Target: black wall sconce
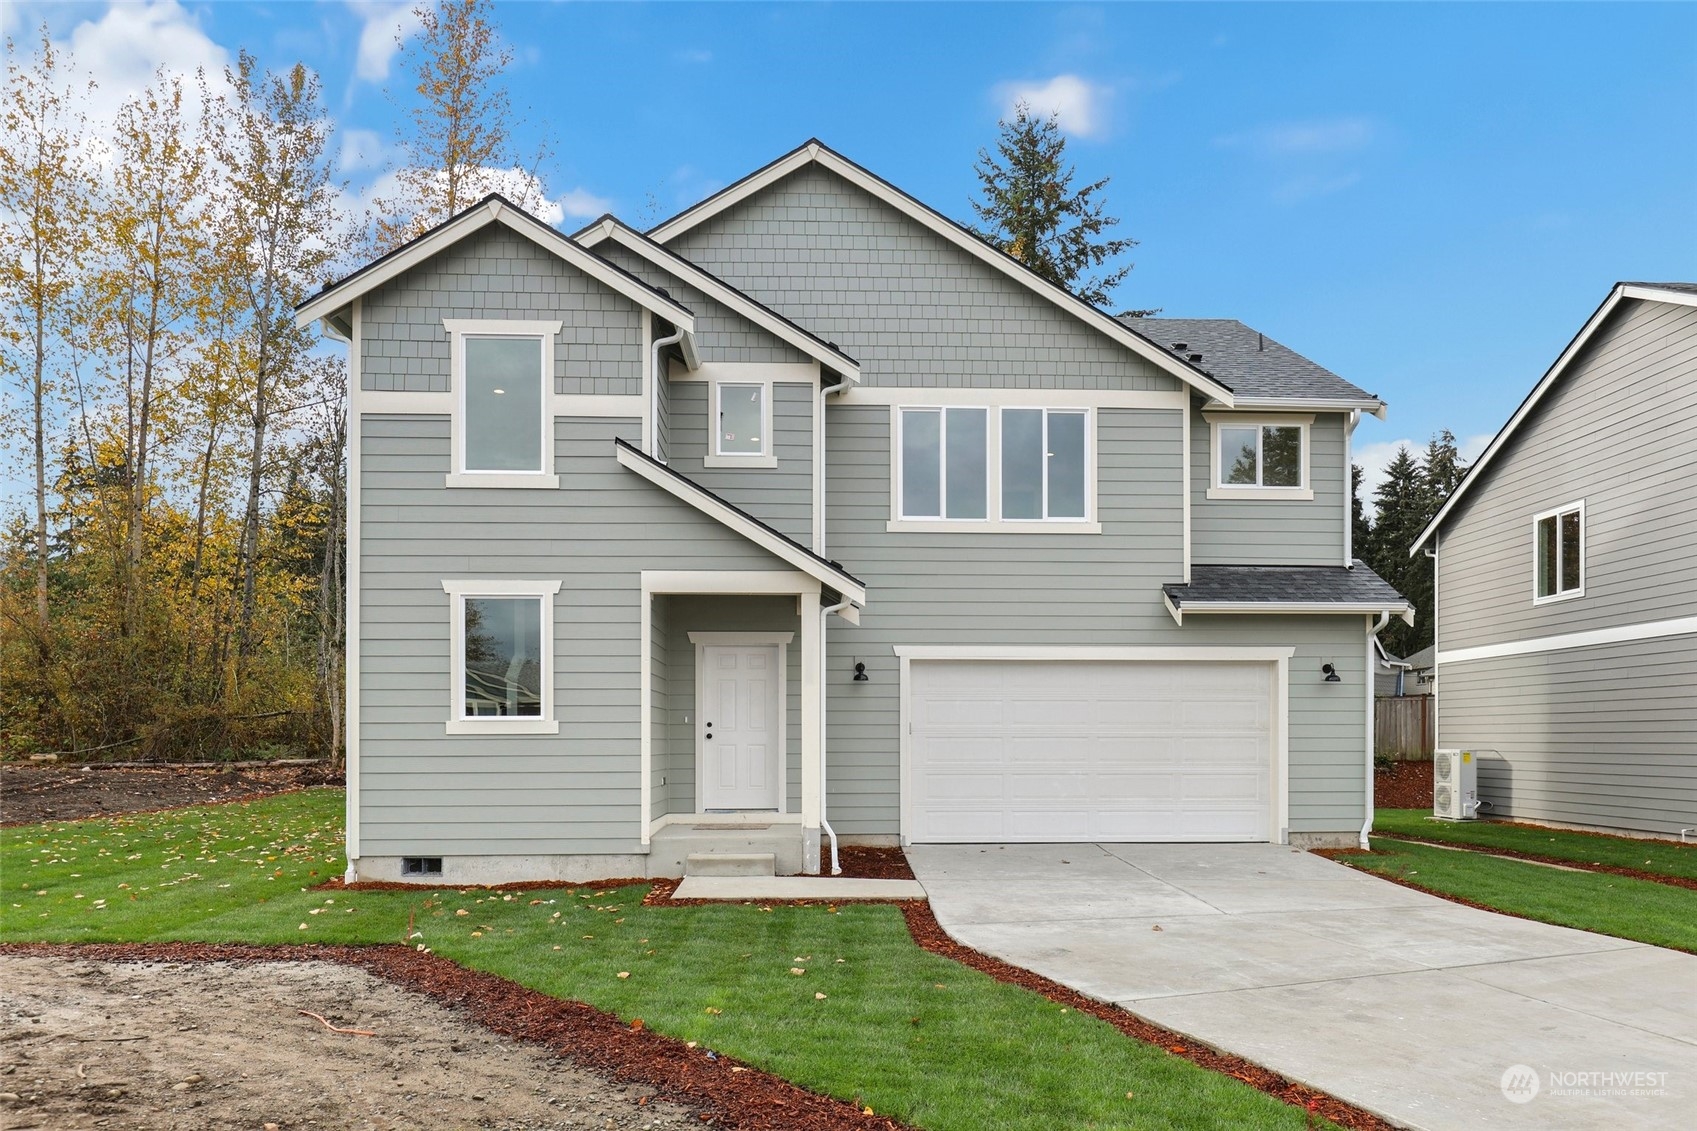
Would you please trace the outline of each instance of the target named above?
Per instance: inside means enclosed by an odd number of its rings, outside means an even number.
[[[854,672],[853,681],[858,682],[869,682],[869,676],[867,673],[865,663],[857,661],[854,666]]]
[[[1333,664],[1327,663],[1322,666],[1321,670],[1324,674],[1324,682],[1331,683],[1337,683],[1342,682]]]

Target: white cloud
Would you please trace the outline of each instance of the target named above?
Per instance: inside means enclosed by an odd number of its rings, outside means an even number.
[[[406,38],[421,26],[414,10],[415,4],[403,0],[399,3],[369,2],[365,0],[350,0],[349,5],[360,18],[361,26],[356,61],[356,76],[362,80],[377,83],[387,80],[392,62]]]
[[[1356,445],[1351,453],[1352,461],[1363,468],[1361,497],[1369,515],[1375,511],[1374,499],[1376,490],[1386,479],[1386,469],[1399,451],[1406,450],[1418,460],[1426,450],[1426,442],[1418,442],[1404,438],[1387,441]],[[1471,464],[1481,454],[1492,438],[1492,434],[1478,434],[1459,440],[1456,446],[1464,462]]]
[[[1328,119],[1271,124],[1240,133],[1215,138],[1215,144],[1220,147],[1249,149],[1264,156],[1289,157],[1357,151],[1371,144],[1376,135],[1375,124],[1364,116],[1348,116]]]
[[[1012,117],[1017,105],[1023,102],[1035,113],[1045,117],[1055,114],[1061,128],[1069,134],[1081,137],[1094,136],[1105,130],[1107,103],[1111,94],[1110,88],[1093,84],[1074,74],[1062,74],[1045,81],[1028,80],[1002,83],[995,90],[1005,116]]]
[[[560,210],[562,218],[583,219],[593,219],[612,211],[612,203],[610,199],[598,196],[580,186],[556,198],[552,205]]]
[[[338,161],[339,168],[345,172],[381,169],[386,162],[388,147],[382,135],[375,131],[357,128],[348,128],[340,131],[341,145]]]
[[[231,58],[230,52],[207,36],[193,16],[173,0],[146,4],[112,4],[98,20],[85,20],[73,27],[64,51],[79,73],[98,83],[87,108],[94,123],[111,121],[122,104],[145,89],[160,69],[170,76],[192,77],[197,68],[204,68],[215,91],[222,85],[222,70]]]
[[[491,193],[498,193],[552,226],[558,226],[568,219],[579,220],[596,218],[612,210],[612,202],[581,187],[549,199],[542,181],[530,172],[517,168],[481,168],[465,177],[460,191],[466,207]],[[379,200],[398,200],[404,196],[398,173],[392,169],[382,173],[361,191],[351,193],[345,202],[350,211],[363,211]]]

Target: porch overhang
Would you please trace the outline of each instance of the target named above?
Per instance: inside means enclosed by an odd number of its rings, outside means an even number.
[[[1394,615],[1412,626],[1416,610],[1411,603],[1358,559],[1350,566],[1311,566],[1195,565],[1190,582],[1163,585],[1163,604],[1176,623],[1181,625],[1186,614],[1275,615]]]

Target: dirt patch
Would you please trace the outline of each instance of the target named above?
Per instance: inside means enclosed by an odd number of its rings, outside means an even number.
[[[1433,762],[1428,761],[1392,761],[1388,767],[1377,768],[1374,778],[1374,806],[1380,808],[1431,810],[1432,804],[1433,776]]]
[[[312,786],[341,785],[341,778],[330,773],[328,763],[283,766],[260,763],[231,763],[219,766],[181,766],[133,767],[0,765],[0,826],[5,826],[147,811],[218,802],[245,800]]]
[[[275,1043],[280,1027],[297,1023],[313,1059],[340,1059],[360,1041],[381,1045],[386,1026],[401,1036],[367,1064],[371,1071],[346,1079],[320,1075],[313,1061],[260,1069],[274,1080],[275,1096],[302,1091],[316,1102],[383,1103],[381,1118],[357,1106],[289,1122],[242,1113],[221,1124],[199,1108],[185,1125],[182,1109],[156,1105],[159,1121],[139,1124],[146,1131],[157,1127],[258,1128],[267,1120],[287,1129],[315,1119],[317,1128],[451,1126],[548,1128],[711,1126],[765,1131],[903,1131],[901,1124],[811,1092],[705,1048],[694,1048],[583,1004],[556,999],[490,974],[464,969],[445,959],[403,948],[172,944],[0,945],[1,963],[23,956],[52,968],[139,961],[205,981],[215,995],[223,993],[237,971],[258,985],[258,1008],[233,995],[225,1030],[184,1032],[196,1049],[231,1034],[256,1042]],[[400,999],[381,1017],[365,998],[321,998],[327,1008],[301,1004],[289,993],[278,997],[274,972],[280,964],[352,967],[390,983]],[[511,1060],[505,1093],[490,1090],[479,1067],[440,1090],[444,1103],[479,1095],[470,1112],[433,1104],[445,1061],[477,1048],[468,1033],[486,1041],[493,1034],[532,1046],[533,1061]],[[200,1021],[190,1008],[177,1015],[143,997],[132,1002],[115,995],[109,1017],[87,1016],[89,1035],[149,1034]],[[499,1123],[490,1104],[521,1093],[539,1097],[549,1121],[526,1121],[522,1112]],[[342,1026],[376,1030],[379,1037],[365,1038],[330,1033],[318,1022],[292,1011],[308,1007]],[[580,1092],[554,1089],[553,1080],[565,1071],[562,1059],[589,1074]],[[443,1017],[462,1028],[453,1043],[427,1044]],[[405,1028],[408,1004],[435,1012],[416,1032]],[[185,1093],[204,1087],[213,1077],[204,1070]],[[0,1050],[10,1050],[11,1024],[0,1036]],[[185,1074],[165,1085],[170,1096]],[[520,1047],[495,1041],[503,1052]]]
[[[653,1098],[652,1090],[563,1065],[542,1049],[496,1036],[443,1007],[359,969],[328,962],[226,963],[120,963],[13,955],[0,957],[0,976],[8,987],[0,1019],[0,1105],[6,1127],[86,1128],[104,1122],[145,1131],[170,1128],[398,1128],[424,1125],[496,1128],[663,1128],[701,1125],[693,1111]],[[335,1024],[375,1032],[371,1037],[334,1033],[301,1009],[321,1014]]]

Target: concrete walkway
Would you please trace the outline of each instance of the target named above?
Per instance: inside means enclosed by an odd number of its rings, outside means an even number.
[[[1270,845],[1093,845],[915,846],[907,854],[941,924],[956,940],[1290,1076],[1420,1131],[1528,1128],[1550,1131],[1628,1127],[1643,1131],[1697,1127],[1697,956],[1474,910],[1380,880],[1308,853]],[[1505,1098],[1504,1073],[1518,1064],[1535,1069],[1541,1092],[1522,1103]],[[1551,1073],[1665,1073],[1637,1080],[1566,1077],[1552,1083]],[[1659,1095],[1632,1095],[1633,1087],[1663,1090]]]

